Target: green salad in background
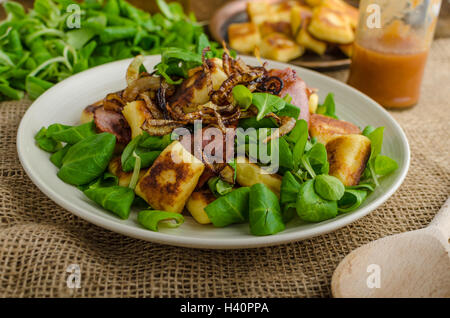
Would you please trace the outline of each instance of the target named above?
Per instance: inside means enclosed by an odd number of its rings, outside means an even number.
[[[98,65],[139,55],[158,54],[169,48],[176,50],[176,54],[188,54],[195,51],[199,42],[207,41],[202,28],[195,20],[194,16],[185,14],[180,4],[176,2],[167,4],[162,0],[156,0],[161,12],[151,15],[133,6],[124,0],[86,0],[79,3],[71,0],[35,0],[33,9],[27,12],[18,2],[8,1],[2,3],[8,17],[0,23],[0,100],[23,99],[25,92],[33,100],[54,84],[74,74]],[[74,4],[80,5],[80,28],[68,26],[68,21],[73,21],[74,10],[69,7]],[[166,77],[180,70],[174,70],[170,64],[162,64],[157,70]],[[214,49],[217,45],[208,42],[209,46]]]

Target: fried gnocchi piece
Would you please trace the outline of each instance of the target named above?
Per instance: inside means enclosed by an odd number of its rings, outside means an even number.
[[[181,94],[177,99],[180,104],[185,106],[200,105],[206,104],[210,100],[209,93],[209,89],[206,76],[202,69],[200,69],[183,82],[179,90]],[[222,59],[214,58],[207,60],[208,65],[214,90],[217,90],[228,77],[223,70]]]
[[[305,0],[305,1],[309,6],[314,7],[318,6],[325,0]]]
[[[317,141],[325,145],[332,139],[337,136],[351,134],[361,134],[361,130],[357,126],[352,123],[341,120],[336,119],[326,116],[318,114],[312,114],[310,118],[309,127],[309,132],[311,137],[316,137]]]
[[[131,131],[131,137],[134,138],[142,133],[144,131],[140,128],[146,120],[152,118],[150,111],[147,108],[145,102],[141,100],[130,102],[126,104],[122,111],[122,113],[127,121],[130,127]]]
[[[337,11],[341,13],[343,17],[347,20],[351,27],[355,29],[357,26],[358,21],[359,17],[359,10],[351,5],[342,0],[324,0],[321,5]]]
[[[348,20],[340,12],[325,6],[321,6],[314,9],[313,15],[308,30],[315,38],[329,42],[341,44],[347,44],[353,42],[355,38],[354,32]]]
[[[204,164],[183,147],[179,141],[174,141],[160,154],[153,164],[139,181],[136,187],[135,192],[149,204],[154,209],[178,213],[181,213],[187,201],[196,187],[199,178],[204,170]]]
[[[280,21],[290,23],[291,17],[291,10],[293,10],[299,6],[299,2],[295,1],[283,1],[283,2],[273,5],[274,13],[274,20],[280,22]]]
[[[314,93],[310,95],[309,100],[309,111],[312,115],[313,114],[317,111],[319,98],[317,94],[315,93]]]
[[[234,184],[234,175],[235,173],[234,168],[233,168],[229,165],[228,165],[223,169],[221,170],[219,174],[222,179],[227,182],[231,184]]]
[[[291,32],[294,37],[296,36],[304,20],[310,18],[312,15],[312,11],[309,7],[299,5],[292,8],[290,14]]]
[[[330,167],[329,174],[339,179],[346,186],[351,186],[356,185],[359,183],[361,175],[365,169],[371,152],[371,140],[362,135],[351,134],[336,137],[328,142],[326,146]]]
[[[290,23],[281,21],[279,22],[266,22],[268,21],[261,23],[260,29],[260,33],[262,37],[265,37],[273,33],[280,33],[290,37],[292,35],[291,32],[291,27]]]
[[[94,113],[97,108],[102,107],[102,101],[100,101],[86,107],[83,110],[81,114],[80,120],[80,124],[84,124],[90,122],[94,120]]]
[[[286,62],[292,60],[301,56],[304,52],[304,48],[300,46],[289,38],[283,34],[277,33],[273,33],[268,36],[264,38],[260,45],[260,52],[262,56],[269,59],[273,59],[279,61]]]
[[[301,28],[298,33],[296,37],[296,42],[300,45],[305,47],[306,48],[311,50],[319,55],[323,55],[325,52],[327,48],[327,44],[324,42],[316,39],[309,34],[308,27],[310,21],[311,20],[307,19],[302,24]]]
[[[133,172],[126,172],[122,170],[121,161],[121,160],[120,156],[113,158],[110,162],[108,166],[108,171],[112,174],[118,177],[118,185],[124,187],[128,187],[131,180],[131,179]],[[139,175],[139,179],[143,177],[145,174],[145,170],[141,170]]]
[[[263,172],[262,168],[257,165],[252,163],[246,158],[241,157],[237,159],[236,168],[236,182],[242,186],[250,187],[255,184],[260,183],[265,185],[278,196],[280,195],[281,181],[282,177],[276,174],[268,174]]]
[[[187,202],[186,207],[194,219],[200,224],[207,224],[211,223],[209,218],[204,209],[205,207],[216,199],[214,195],[209,191],[197,191],[192,193],[192,194]]]
[[[351,57],[352,57],[353,53],[353,49],[354,47],[352,42],[351,44],[339,45],[339,48],[346,56]]]
[[[252,22],[247,23],[243,23],[231,24],[228,28],[228,33],[229,41],[231,48],[243,53],[252,53],[257,45],[261,41],[261,37],[258,28],[256,24]]]
[[[265,21],[276,21],[275,18],[275,11],[273,6],[271,5],[266,1],[249,1],[247,4],[247,13],[250,19],[250,21],[256,25],[260,25],[261,24]]]

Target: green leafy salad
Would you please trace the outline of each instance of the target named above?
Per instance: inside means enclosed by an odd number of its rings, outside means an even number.
[[[62,181],[75,186],[94,202],[122,219],[127,219],[132,211],[138,211],[137,221],[145,228],[156,232],[161,226],[178,227],[184,222],[184,215],[190,214],[197,223],[223,228],[238,223],[248,223],[251,235],[271,235],[282,231],[295,217],[304,222],[321,222],[358,209],[367,197],[380,183],[380,179],[396,170],[397,162],[381,153],[384,129],[367,126],[362,130],[354,124],[337,118],[333,94],[329,94],[321,105],[315,90],[309,88],[291,69],[271,70],[264,65],[252,66],[232,57],[227,51],[211,50],[209,42],[204,37],[190,53],[180,48],[162,52],[161,62],[155,66],[156,73],[148,72],[142,65],[143,57],[139,56],[132,61],[126,73],[127,87],[121,91],[108,94],[104,99],[86,107],[81,116],[81,124],[77,126],[54,124],[40,130],[35,137],[38,147],[51,153],[50,160],[59,169],[57,175]]]
[[[35,99],[54,84],[74,74],[98,65],[143,54],[147,55],[158,54],[167,49],[175,50],[180,49],[183,54],[188,54],[196,49],[198,42],[204,41],[206,37],[201,26],[195,22],[195,16],[186,16],[180,4],[176,2],[167,4],[162,0],[156,0],[161,12],[151,15],[133,6],[124,0],[86,0],[80,3],[70,0],[35,0],[33,9],[28,12],[18,2],[6,1],[2,4],[8,17],[0,23],[0,100],[21,99],[26,91],[30,98]],[[163,64],[157,69],[166,77],[171,73],[172,64]],[[176,54],[181,54],[179,50]]]

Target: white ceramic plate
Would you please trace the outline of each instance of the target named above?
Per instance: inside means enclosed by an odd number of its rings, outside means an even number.
[[[104,97],[107,93],[117,91],[126,87],[125,72],[131,60],[122,60],[97,67],[75,75],[54,86],[37,99],[30,107],[22,119],[18,132],[17,143],[19,158],[25,170],[34,183],[49,197],[65,209],[94,224],[125,235],[154,242],[187,247],[221,249],[260,247],[301,240],[336,230],[364,216],[382,204],[398,189],[405,177],[409,166],[410,154],[407,138],[401,128],[385,110],[371,99],[345,84],[315,72],[281,63],[269,62],[269,68],[293,67],[310,87],[319,88],[319,94],[322,102],[328,92],[334,92],[337,105],[337,113],[339,117],[363,127],[369,124],[375,126],[385,126],[383,153],[395,159],[399,165],[399,169],[393,174],[382,180],[381,186],[372,193],[358,210],[321,223],[311,224],[303,224],[299,221],[290,222],[285,231],[271,236],[258,237],[249,234],[248,224],[235,225],[224,228],[215,228],[211,225],[199,225],[188,215],[185,223],[177,229],[163,229],[159,232],[153,232],[140,227],[136,220],[136,213],[132,213],[128,220],[123,221],[92,202],[73,186],[66,184],[57,177],[57,169],[49,160],[49,154],[35,146],[34,136],[41,127],[56,123],[75,125],[79,123],[80,114],[84,107]],[[159,60],[159,56],[148,56],[145,64],[150,70]],[[247,64],[258,65],[256,58],[244,57]]]

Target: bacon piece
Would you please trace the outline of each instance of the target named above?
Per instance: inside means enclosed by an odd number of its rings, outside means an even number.
[[[291,104],[292,104],[300,108],[300,114],[299,119],[303,119],[309,122],[309,116],[310,118],[309,109],[309,91],[305,82],[301,78],[297,76],[296,72],[290,68],[287,68],[283,70],[273,69],[268,72],[268,76],[275,76],[280,78],[283,80],[284,86],[279,95],[283,97],[288,93],[292,98]]]
[[[101,132],[107,132],[115,135],[117,139],[117,143],[125,145],[129,143],[131,139],[131,130],[128,123],[122,114],[114,111],[109,110],[105,110],[103,107],[95,108],[94,115],[94,121],[98,131]]]

